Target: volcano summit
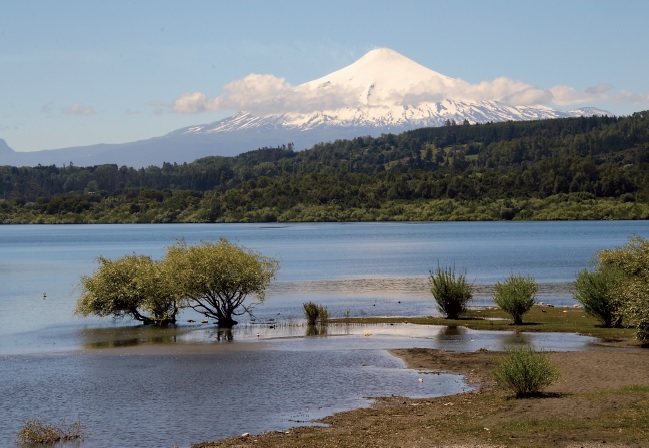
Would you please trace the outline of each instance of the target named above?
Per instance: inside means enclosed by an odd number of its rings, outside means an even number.
[[[250,75],[241,84],[232,83],[229,94],[242,94],[251,98],[250,107],[232,116],[212,123],[186,127],[160,137],[129,143],[70,148],[24,153],[16,152],[6,148],[0,152],[0,164],[24,165],[72,163],[85,166],[106,163],[131,166],[160,165],[164,162],[190,162],[198,158],[213,155],[229,156],[261,147],[293,143],[296,149],[304,149],[320,142],[366,135],[377,136],[384,133],[396,133],[423,127],[441,126],[448,122],[477,123],[544,119],[609,114],[605,111],[589,107],[569,111],[557,110],[544,105],[552,95],[548,91],[504,78],[473,85],[461,79],[448,77],[427,68],[390,49],[380,48],[371,51],[350,65],[318,79],[296,86],[291,86],[280,79],[267,75]],[[175,103],[180,112],[192,112],[211,109],[227,100],[227,93],[219,97],[209,98],[199,92],[181,96]],[[269,79],[276,81],[277,86],[267,95],[255,95],[255,82]],[[527,105],[537,99],[539,104]]]

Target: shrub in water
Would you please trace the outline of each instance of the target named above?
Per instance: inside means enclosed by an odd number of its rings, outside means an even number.
[[[318,321],[321,324],[326,324],[328,317],[328,312],[327,308],[316,304],[312,302],[308,302],[303,304],[304,312],[306,320],[308,325],[315,325]]]
[[[440,312],[445,314],[448,319],[456,319],[467,310],[468,303],[472,298],[471,286],[466,280],[466,271],[456,274],[454,266],[442,268],[439,264],[435,271],[431,270],[429,280],[431,288],[431,292],[437,303],[437,307]]]
[[[523,314],[529,311],[534,304],[537,290],[537,282],[531,278],[513,274],[503,283],[498,282],[495,286],[495,293],[493,299],[497,306],[512,316],[514,324],[518,325],[522,324],[522,318]]]
[[[592,271],[584,270],[578,273],[575,283],[575,287],[574,298],[584,306],[584,310],[589,314],[599,319],[604,327],[621,327],[622,323],[622,316],[620,310],[621,299],[619,297],[620,289],[623,279],[623,273],[619,270],[613,267],[607,266],[600,266]]]
[[[493,373],[493,377],[497,384],[513,391],[518,398],[536,394],[559,378],[559,370],[554,366],[550,362],[544,354],[535,352],[529,347],[523,347],[508,350],[506,355],[499,361]]]
[[[16,437],[16,441],[19,446],[32,446],[38,444],[52,445],[61,442],[83,438],[83,433],[81,425],[79,421],[75,421],[70,425],[66,425],[64,421],[58,426],[45,423],[38,419],[31,419],[26,421]]]

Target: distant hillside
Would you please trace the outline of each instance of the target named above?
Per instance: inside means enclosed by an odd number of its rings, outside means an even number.
[[[290,145],[256,150],[233,157],[207,157],[188,164],[173,164],[139,169],[106,165],[87,167],[66,166],[0,167],[0,222],[169,222],[418,220],[569,219],[649,219],[649,111],[626,117],[587,117],[476,125],[447,123],[444,127],[422,129],[376,137],[362,137],[317,145],[305,151],[295,151]]]
[[[390,49],[380,48],[371,51],[350,65],[320,78],[282,92],[265,104],[261,98],[258,111],[243,111],[213,123],[192,125],[164,135],[138,141],[116,144],[103,144],[29,152],[20,152],[0,146],[0,165],[28,166],[43,165],[72,165],[84,166],[106,164],[135,167],[162,166],[163,162],[183,164],[205,156],[232,156],[264,146],[268,147],[291,143],[299,151],[318,143],[369,135],[377,137],[384,133],[396,133],[425,127],[442,126],[446,123],[479,123],[544,119],[581,116],[608,115],[606,111],[588,107],[568,111],[555,109],[542,105],[509,105],[507,98],[470,98],[465,94],[466,82],[443,75],[421,65]]]

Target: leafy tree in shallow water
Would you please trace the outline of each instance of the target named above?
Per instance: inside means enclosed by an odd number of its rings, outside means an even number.
[[[183,298],[183,304],[208,317],[216,319],[219,326],[227,328],[232,327],[238,323],[233,317],[248,313],[255,304],[245,305],[246,298],[250,295],[256,296],[260,304],[265,298],[265,291],[270,282],[274,278],[279,265],[277,260],[262,255],[256,252],[236,245],[223,238],[216,243],[204,242],[195,246],[189,246],[183,242],[169,248],[163,262],[168,268],[178,292]]]
[[[98,258],[100,265],[93,275],[81,277],[83,291],[82,295],[78,300],[75,313],[85,316],[94,315],[102,317],[111,316],[118,318],[129,317],[147,324],[164,325],[175,323],[178,310],[178,305],[176,293],[165,270],[165,266],[147,256],[133,254],[113,260],[103,257]]]

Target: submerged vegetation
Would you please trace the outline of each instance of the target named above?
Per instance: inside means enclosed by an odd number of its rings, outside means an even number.
[[[31,419],[26,421],[16,436],[16,443],[22,447],[45,446],[53,446],[59,442],[63,442],[82,439],[84,435],[83,427],[78,420],[68,425],[65,421],[57,425],[50,424],[38,419]]]
[[[135,168],[115,165],[75,166],[0,167],[0,223],[120,223],[317,221],[550,220],[649,219],[649,110],[626,117],[585,117],[523,122],[452,125],[373,137],[363,137],[320,144],[303,151],[294,151],[292,145],[259,149],[233,157],[208,157],[189,163]]]
[[[318,323],[322,325],[326,325],[328,318],[328,309],[325,307],[312,302],[307,302],[303,304],[304,314],[307,321],[307,325],[312,326],[316,325]]]

